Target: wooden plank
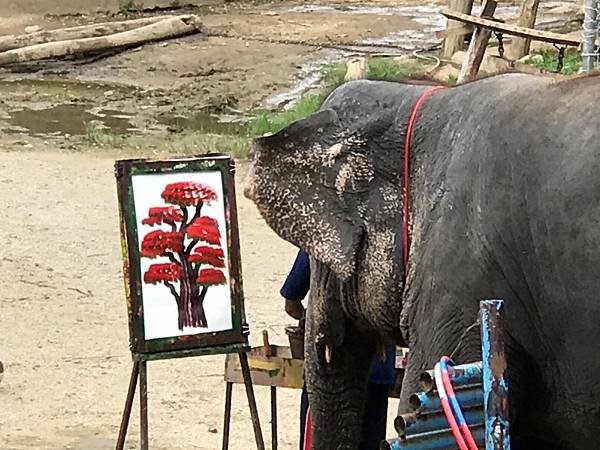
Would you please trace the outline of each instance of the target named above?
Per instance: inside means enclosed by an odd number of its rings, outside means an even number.
[[[457,83],[461,83],[475,79],[481,65],[487,46],[491,34],[491,30],[482,28],[476,28],[470,43],[465,60],[461,68]],[[484,0],[481,17],[486,18],[492,18],[497,5],[497,2],[493,0]]]
[[[264,355],[263,347],[261,347],[251,350],[248,354],[248,360],[252,381],[254,385],[301,389],[303,384],[303,360],[291,359],[291,352],[289,347],[283,347],[272,345],[271,348],[275,355],[270,357]],[[225,381],[240,384],[244,382],[241,367],[237,355],[231,354],[227,354],[225,364]]]
[[[444,58],[448,59],[452,57],[452,55],[458,51],[464,50],[465,47],[464,42],[464,34],[453,34],[453,35],[446,37],[442,45],[442,54]],[[472,11],[473,0],[448,0],[448,4],[450,9],[456,12],[469,15]],[[450,20],[447,25],[447,29],[457,27],[459,24]]]
[[[493,20],[476,17],[466,14],[458,13],[445,8],[440,11],[444,16],[460,22],[471,24],[480,27],[515,36],[529,38],[533,40],[559,44],[560,45],[577,47],[581,44],[581,40],[568,37],[562,34],[550,32],[531,29],[499,22]]]
[[[533,29],[535,25],[539,2],[539,0],[523,0],[520,11],[519,19],[517,25],[526,28]],[[517,37],[511,45],[507,49],[507,57],[514,60],[518,60],[529,53],[531,40],[526,38]]]

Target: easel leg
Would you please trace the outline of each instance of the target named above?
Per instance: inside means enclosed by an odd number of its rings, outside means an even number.
[[[141,450],[148,450],[148,415],[147,392],[147,361],[140,361],[140,373],[139,375],[140,385],[140,442]]]
[[[129,421],[130,417],[139,374],[140,363],[136,360],[133,364],[127,396],[124,409],[117,443],[116,450],[123,450],[127,433]]]
[[[275,386],[271,386],[271,420],[272,426],[271,428],[272,450],[277,450],[278,439],[277,438],[277,395]]]
[[[265,447],[260,424],[253,388],[251,376],[247,357],[247,353],[239,353],[240,362],[250,410],[254,430],[255,438],[258,450],[265,450]]]
[[[225,401],[224,426],[223,424],[223,443],[222,450],[228,450],[229,446],[230,422],[231,417],[231,413],[232,393],[233,383],[227,382],[226,386]]]

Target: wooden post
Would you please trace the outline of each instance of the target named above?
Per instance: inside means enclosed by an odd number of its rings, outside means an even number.
[[[138,382],[140,362],[138,361],[134,361],[131,376],[122,419],[117,443],[116,450],[123,450],[130,418],[137,384]]]
[[[518,26],[533,29],[535,25],[539,2],[539,0],[523,0],[520,11],[520,16],[518,22]],[[529,53],[531,40],[524,38],[515,38],[513,43],[507,48],[507,58],[514,60],[518,60]]]
[[[506,377],[506,362],[504,336],[504,312],[502,300],[485,300],[480,303],[481,340],[482,350],[482,369],[484,397],[485,431],[485,450],[510,450],[508,394],[508,385]]]
[[[139,380],[140,386],[140,446],[141,450],[148,450],[149,446],[148,437],[148,412],[147,389],[147,361],[141,361],[140,364]]]
[[[239,353],[240,363],[243,375],[246,392],[250,409],[256,443],[258,450],[265,450],[265,446],[261,429],[259,417],[254,394],[250,370],[249,367],[247,354],[242,352],[243,353]]]
[[[233,384],[231,381],[226,383],[225,406],[224,418],[223,433],[223,439],[222,450],[228,450],[229,448],[230,425],[231,419],[232,395]]]
[[[491,35],[491,30],[482,28],[476,28],[473,34],[465,60],[462,65],[460,73],[457,82],[458,84],[475,79],[486,51],[488,42]],[[497,2],[493,0],[484,0],[481,16],[483,18],[492,18],[496,8]]]
[[[271,432],[272,450],[277,450],[278,446],[277,413],[277,395],[276,386],[271,386],[270,391],[271,389],[271,424],[272,422]]]
[[[451,58],[453,54],[464,49],[465,48],[464,41],[464,34],[457,33],[447,36],[444,40],[442,48],[442,56],[447,59]],[[470,14],[472,10],[473,0],[448,0],[448,5],[449,9],[459,13]],[[461,24],[451,20],[448,20],[447,30],[461,26]]]

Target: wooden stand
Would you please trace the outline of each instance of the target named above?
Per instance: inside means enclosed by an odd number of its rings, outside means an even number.
[[[226,382],[224,422],[224,430],[222,450],[229,450],[229,439],[233,384],[239,384],[243,382],[247,386],[246,379],[251,379],[253,386],[270,386],[271,418],[271,435],[272,449],[277,450],[278,446],[277,401],[277,387],[301,389],[303,385],[302,375],[303,371],[303,360],[292,358],[290,348],[270,344],[267,332],[263,330],[263,346],[251,349],[246,356],[250,358],[245,365],[238,365],[236,359],[231,355],[226,356],[224,377]],[[254,413],[257,418],[258,413]]]
[[[141,450],[148,450],[149,446],[148,433],[148,412],[147,389],[147,360],[135,360],[133,366],[127,395],[117,442],[116,446],[116,450],[123,450],[125,442],[134,399],[136,389],[139,378],[140,392],[140,446]],[[265,448],[258,414],[248,362],[247,354],[243,352],[238,353],[251,415],[256,443],[257,445],[257,450],[265,450]],[[225,444],[225,436],[229,436],[229,422],[231,405],[232,383],[227,383],[226,394],[226,404],[230,407],[225,412],[229,411],[229,418],[226,413],[224,428],[224,446]]]

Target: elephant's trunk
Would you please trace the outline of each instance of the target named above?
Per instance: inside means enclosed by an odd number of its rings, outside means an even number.
[[[306,326],[306,346],[305,374],[312,417],[312,443],[311,450],[356,450],[360,442],[363,414],[367,388],[367,377],[375,347],[373,341],[365,336],[344,316],[340,301],[340,281],[323,265],[316,263],[311,265],[311,289]]]

